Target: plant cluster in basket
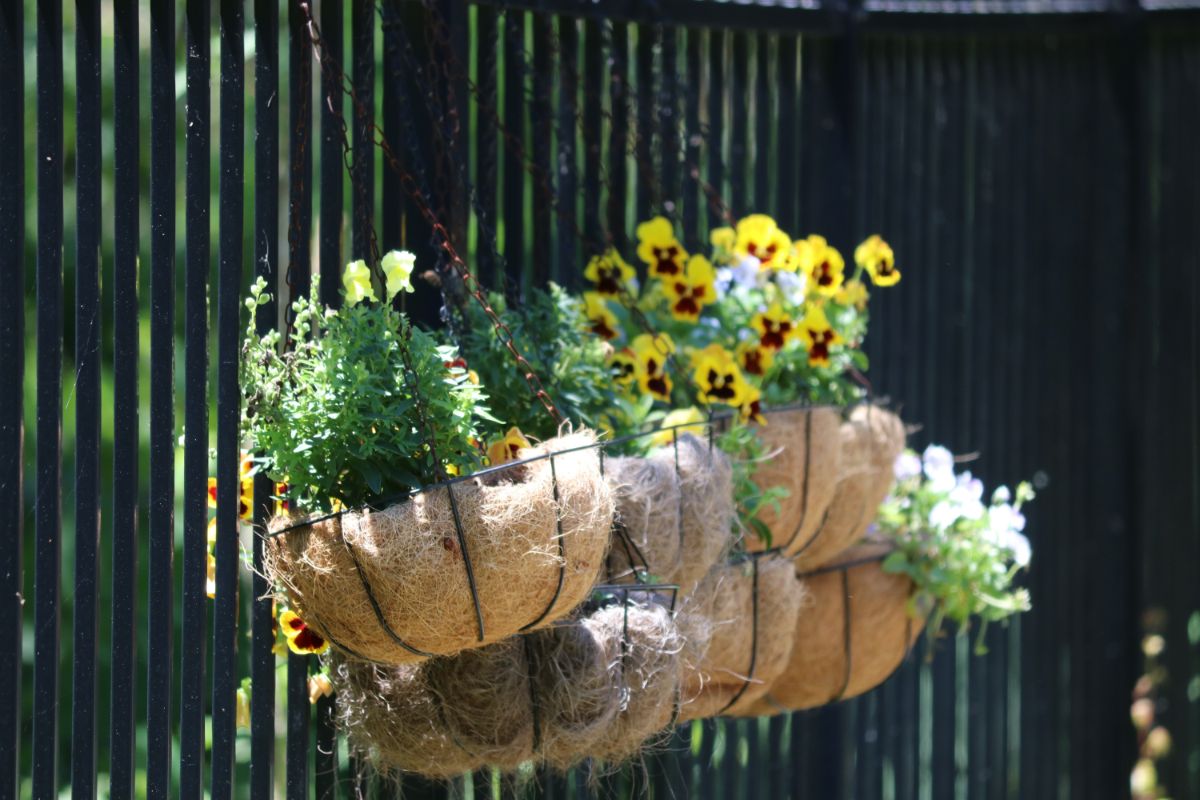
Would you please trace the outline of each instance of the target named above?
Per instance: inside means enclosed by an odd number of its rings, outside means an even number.
[[[1029,607],[1027,595],[1012,582],[1030,559],[1020,508],[1033,495],[1025,485],[984,507],[978,480],[956,472],[940,448],[913,455],[900,417],[866,397],[868,287],[892,287],[901,278],[890,246],[874,235],[855,248],[852,265],[822,236],[792,237],[767,215],[753,214],[711,233],[705,253],[689,253],[665,217],[639,224],[634,254],[608,249],[586,263],[587,290],[577,296],[556,285],[530,291],[516,304],[497,294],[449,312],[452,324],[437,332],[419,329],[398,306],[411,287],[415,258],[402,250],[346,265],[341,305],[327,308],[314,295],[292,303],[289,330],[258,335],[256,315],[271,299],[261,280],[252,287],[241,371],[244,396],[242,502],[249,520],[256,470],[275,481],[275,516],[263,532],[263,569],[274,590],[282,651],[322,654],[309,695],[339,694],[338,720],[352,747],[380,771],[447,777],[488,766],[519,773],[535,762],[564,770],[586,758],[610,766],[635,755],[678,723],[719,715],[762,715],[834,702],[876,687],[898,666],[926,625],[936,635],[944,620],[993,622]],[[533,395],[530,374],[547,394]]]

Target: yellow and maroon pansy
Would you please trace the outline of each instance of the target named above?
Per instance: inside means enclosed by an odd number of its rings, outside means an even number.
[[[808,291],[824,297],[834,297],[844,282],[844,259],[838,251],[827,243],[824,237],[814,234],[796,243],[795,254],[798,265],[808,279]]]
[[[279,617],[279,623],[287,642],[288,648],[293,652],[299,654],[319,654],[325,652],[329,645],[327,641],[307,625],[301,617],[289,610],[284,610]]]
[[[714,343],[692,354],[693,379],[698,388],[698,399],[705,404],[720,403],[736,407],[740,405],[747,384],[736,361],[731,353],[719,344]]]
[[[617,297],[625,293],[636,274],[632,267],[624,261],[617,249],[609,247],[605,252],[591,258],[584,271],[584,276],[594,284],[596,292],[604,296]]]
[[[767,421],[761,410],[761,390],[753,385],[747,384],[744,389],[740,400],[739,411],[743,421],[752,421],[765,426]]]
[[[830,347],[843,341],[842,337],[832,328],[822,307],[816,304],[812,304],[800,326],[800,334],[808,351],[810,364],[821,367],[828,366],[830,362]]]
[[[517,426],[512,426],[504,437],[494,442],[488,447],[487,454],[489,463],[494,465],[516,460],[520,451],[531,446],[528,440]]]
[[[643,333],[633,339],[631,347],[637,361],[636,377],[641,390],[660,400],[669,402],[673,387],[673,383],[666,370],[668,358],[675,352],[675,344],[668,335],[661,333],[657,334]]]
[[[736,349],[735,354],[738,364],[746,374],[760,377],[765,375],[773,364],[775,351],[762,345],[760,341],[747,341],[739,344]]]
[[[609,363],[612,370],[614,382],[625,387],[631,385],[637,381],[638,369],[638,359],[632,348],[626,347],[612,353]]]
[[[737,239],[737,234],[733,227],[726,226],[713,229],[710,233],[710,243],[713,249],[713,262],[723,266],[727,266],[736,262],[737,258],[734,252]]]
[[[890,286],[896,284],[900,279],[901,275],[895,266],[894,254],[890,245],[878,235],[871,235],[855,249],[855,260],[857,264],[868,272],[873,283],[878,286]]]
[[[638,239],[637,255],[649,268],[649,274],[664,280],[669,280],[683,273],[688,254],[676,237],[672,224],[667,218],[659,216],[637,225],[636,232]]]
[[[663,279],[663,286],[669,300],[671,316],[676,319],[691,322],[697,322],[704,307],[716,302],[715,271],[708,259],[701,255],[694,255],[688,260],[686,270],[675,277]]]
[[[751,326],[759,335],[760,346],[766,349],[777,351],[783,348],[786,343],[797,334],[796,324],[779,303],[774,303],[768,309],[753,316],[751,320]]]
[[[589,331],[607,340],[616,339],[619,334],[619,324],[615,314],[609,307],[604,295],[597,292],[584,292],[583,296],[584,306],[584,314],[589,323]]]
[[[788,267],[791,242],[789,236],[779,228],[772,217],[762,214],[753,214],[737,221],[734,251],[738,257],[750,256],[758,259],[761,269],[774,269]]]

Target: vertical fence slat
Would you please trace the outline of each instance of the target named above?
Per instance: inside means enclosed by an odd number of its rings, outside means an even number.
[[[139,341],[138,264],[140,241],[139,202],[139,32],[138,9],[134,0],[114,0],[114,110],[113,114],[114,182],[113,353],[112,586],[110,754],[110,794],[115,797],[131,797],[134,790],[135,738],[135,691],[137,655],[136,621],[138,558],[139,389],[138,384]]]
[[[150,91],[151,147],[150,415],[149,564],[148,626],[147,795],[152,798],[166,798],[170,791],[172,737],[171,708],[173,629],[174,484],[175,430],[174,402],[175,252],[175,186],[174,3],[157,0],[150,8],[151,80]]]
[[[625,254],[627,248],[629,226],[627,216],[628,211],[627,194],[627,158],[629,139],[629,110],[628,87],[629,66],[628,49],[628,26],[622,22],[610,22],[610,42],[609,53],[610,75],[611,121],[608,160],[609,192],[607,214],[607,227],[618,250]]]
[[[75,798],[96,797],[97,744],[98,592],[100,525],[101,375],[100,220],[101,199],[100,12],[98,0],[76,0],[76,238],[75,395],[75,566],[73,616],[72,765],[72,791]]]
[[[534,285],[544,287],[552,277],[553,257],[551,222],[554,201],[550,181],[553,177],[551,143],[554,121],[551,105],[552,66],[551,59],[551,43],[553,35],[553,18],[547,14],[534,14],[532,18],[533,34],[533,101],[530,106],[530,117],[532,148],[532,161],[538,176],[533,186],[532,231],[533,235],[532,260]]]
[[[335,695],[319,698],[316,705],[316,721],[314,763],[315,800],[335,800],[338,777],[337,754],[337,739],[333,721],[336,699]]]
[[[748,127],[750,110],[749,43],[748,34],[736,33],[732,35],[732,61],[729,80],[726,86],[730,110],[729,185],[729,199],[736,214],[745,214],[749,208],[749,186],[753,171],[749,162]],[[760,108],[754,111],[760,120],[766,112]]]
[[[352,128],[353,168],[351,176],[352,192],[352,255],[356,258],[370,258],[369,243],[374,217],[374,149],[367,123],[374,120],[374,39],[375,21],[374,6],[371,0],[351,0],[352,81],[356,95],[367,115],[367,120],[360,119],[358,113],[352,113],[347,119]]]
[[[667,27],[661,31],[661,53],[660,82],[657,97],[657,122],[662,163],[660,191],[664,213],[674,220],[679,220],[679,160],[680,156],[679,79],[678,46],[679,31],[676,27]]]
[[[701,130],[700,111],[702,66],[701,51],[702,32],[697,28],[689,28],[685,30],[686,40],[686,51],[685,55],[686,73],[691,78],[685,82],[686,92],[684,119],[684,129],[686,136],[684,143],[685,165],[682,184],[682,217],[685,249],[698,252],[704,244],[699,229],[701,203],[699,185],[701,158],[701,146],[704,140]]]
[[[238,517],[240,484],[238,355],[240,347],[240,317],[242,281],[244,146],[244,24],[242,4],[237,0],[222,0],[220,7],[220,106],[217,311],[217,493],[216,590],[213,614],[214,620],[212,719],[212,774],[211,789],[213,800],[230,800],[235,776],[236,693],[238,681],[237,632],[239,559]]]
[[[191,632],[180,641],[181,698],[180,719],[180,791],[183,796],[200,796],[204,787],[205,735],[205,656],[208,621],[207,572],[207,486],[209,451],[208,392],[208,312],[207,299],[210,258],[209,230],[210,176],[211,6],[209,0],[189,0],[185,11],[187,44],[186,175],[186,231],[184,327],[185,341],[183,609],[184,629]]]
[[[587,101],[584,106],[582,118],[583,127],[582,136],[584,155],[583,206],[584,226],[590,248],[603,240],[603,232],[606,228],[600,213],[602,147],[601,138],[601,108],[600,104],[603,70],[602,23],[589,19],[584,22],[584,82],[583,93]],[[587,258],[580,258],[581,265]]]
[[[477,251],[478,279],[483,288],[494,289],[497,285],[496,241],[486,242],[484,230],[497,230],[497,198],[498,132],[494,114],[497,109],[497,78],[499,31],[497,10],[484,6],[476,6],[476,71],[475,79],[476,89],[475,191],[479,202],[477,211],[483,216],[477,223]]]
[[[704,142],[707,149],[707,182],[718,192],[722,192],[724,177],[723,143],[725,112],[725,32],[718,29],[711,29],[708,34],[707,71],[708,78],[707,95],[707,117],[704,132]],[[708,228],[712,229],[726,224],[718,210],[708,201]],[[734,214],[744,213],[735,203],[733,210]]]
[[[0,205],[6,212],[0,215],[0,279],[9,290],[0,294],[0,373],[10,377],[0,385],[0,451],[6,455],[0,462],[0,641],[21,642],[23,623],[24,453],[25,294],[24,243],[25,222],[24,145],[25,140],[23,3],[9,3],[0,8],[0,140],[9,144],[0,151]],[[22,647],[11,646],[0,649],[0,764],[0,792],[15,797],[19,793],[22,696]]]
[[[658,177],[654,165],[654,146],[656,122],[655,98],[654,61],[656,32],[653,26],[646,24],[636,26],[636,117],[635,160],[637,164],[636,197],[636,223],[646,220],[653,214],[659,212],[662,199],[659,195]]]
[[[321,144],[320,231],[319,257],[320,271],[320,298],[322,303],[336,308],[340,295],[342,256],[343,172],[342,151],[338,118],[344,107],[343,97],[339,87],[326,70],[321,70]],[[332,64],[341,68],[344,48],[344,13],[342,0],[323,0],[320,9],[320,21],[326,56]]]
[[[565,15],[558,18],[558,44],[559,74],[557,183],[560,206],[557,219],[558,253],[557,280],[573,291],[578,291],[582,271],[578,262],[577,241],[578,151],[577,147],[578,79],[579,62],[578,53],[579,41],[578,24],[575,18]]]
[[[777,168],[775,173],[776,211],[781,224],[795,235],[804,235],[798,214],[797,201],[797,188],[801,179],[798,169],[799,125],[797,112],[801,104],[797,95],[797,53],[798,37],[785,33],[780,37],[778,45],[778,68],[777,79],[779,110],[778,126],[776,137]]]
[[[254,272],[265,281],[273,300],[256,311],[256,331],[262,335],[275,328],[280,294],[278,283],[279,83],[279,14],[276,0],[256,0],[254,7],[255,62],[255,115]],[[273,795],[275,727],[275,658],[272,648],[275,639],[271,599],[266,597],[269,587],[263,575],[263,539],[257,534],[272,514],[272,481],[261,475],[254,480],[252,564],[249,623],[251,627],[250,796],[264,800]],[[292,44],[289,70],[293,87],[302,80],[301,65],[297,63],[296,31],[300,14],[298,3],[289,3],[289,28]],[[299,108],[307,110],[308,96],[291,91],[288,99],[294,152],[296,137],[307,135],[307,127],[299,129]],[[289,192],[306,185],[307,174],[296,169],[297,159],[291,152]],[[289,226],[289,239],[295,248],[308,249],[307,230],[300,236],[293,224]],[[299,61],[303,61],[309,50],[301,43]],[[307,275],[309,269],[306,257],[300,270]],[[293,298],[288,294],[282,301],[289,306]],[[289,266],[294,272],[299,265],[290,261]]]
[[[289,653],[287,663],[287,684],[286,795],[289,800],[304,800],[309,795],[308,764],[310,737],[309,733],[310,707],[307,688],[308,667],[311,656]]]
[[[400,94],[406,88],[392,76],[404,74],[405,70],[401,49],[393,44],[388,36],[385,20],[385,36],[382,57],[383,80],[382,87],[382,127],[385,136],[389,142],[402,142],[402,110]],[[402,246],[403,236],[404,198],[398,181],[385,170],[385,177],[380,188],[382,217],[380,229],[381,245],[384,252]]]
[[[525,196],[526,177],[519,148],[506,147],[504,157],[504,188],[503,195],[505,280],[505,291],[512,297],[520,297],[524,287],[522,271],[525,260],[524,256]],[[504,88],[503,119],[511,137],[523,147],[525,132],[525,92],[524,69],[525,13],[518,9],[507,8],[504,15]]]
[[[63,232],[63,103],[62,12],[60,0],[41,0],[37,6],[37,66],[38,86],[37,121],[38,180],[37,255],[37,391],[35,597],[33,708],[33,791],[36,796],[53,797],[57,792],[61,546],[61,480],[63,304],[62,236]]]

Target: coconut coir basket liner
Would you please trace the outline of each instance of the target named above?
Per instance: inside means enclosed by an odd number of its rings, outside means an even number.
[[[603,468],[616,503],[614,539],[609,556],[609,581],[633,580],[635,570],[647,570],[657,580],[677,585],[681,596],[687,596],[725,553],[730,543],[734,511],[732,492],[732,469],[728,456],[708,442],[688,433],[676,437],[671,444],[655,449],[646,457],[607,457]]]
[[[315,630],[352,658],[390,664],[410,663],[498,641],[524,630],[545,626],[567,615],[586,597],[602,572],[609,540],[613,509],[612,495],[601,474],[599,450],[590,431],[555,438],[519,454],[526,461],[478,477],[436,486],[381,511],[366,510],[334,515],[304,525],[285,518],[272,522],[271,531],[287,530],[269,537],[264,551],[267,578],[284,589],[285,599]]]
[[[562,770],[589,756],[617,762],[638,752],[647,737],[671,725],[678,697],[680,640],[668,609],[660,605],[631,602],[598,610],[583,619],[454,656],[408,665],[386,667],[334,657],[331,670],[338,693],[337,720],[352,749],[383,774],[415,773],[444,779],[489,765],[511,773],[523,762],[541,759]]]
[[[847,551],[833,563],[804,577],[809,597],[798,618],[789,665],[759,700],[740,711],[745,716],[770,715],[783,711],[811,708],[860,695],[878,686],[898,668],[923,629],[924,620],[911,618],[907,607],[914,586],[909,578],[884,572],[880,563],[890,550],[887,545],[864,544]]]
[[[719,566],[709,574],[680,610],[680,626],[687,642],[697,626],[709,628],[707,646],[701,653],[691,652],[692,642],[685,649],[685,672],[680,720],[685,721],[731,713],[752,703],[764,694],[787,665],[792,645],[792,635],[803,600],[803,590],[790,561],[775,554],[763,554],[735,563]]]
[[[755,471],[754,480],[761,490],[779,487],[786,489],[788,493],[778,501],[779,509],[767,508],[759,513],[759,519],[767,525],[772,535],[772,547],[779,548],[787,555],[792,555],[814,536],[833,497],[839,476],[840,444],[839,430],[841,419],[839,410],[831,407],[774,409],[765,412],[766,424],[756,426],[758,436],[768,457]],[[767,545],[756,537],[747,537],[746,548],[751,551],[765,550]]]
[[[839,434],[841,445],[838,482],[832,499],[820,524],[811,537],[791,552],[798,566],[804,570],[816,569],[828,563],[853,544],[861,540],[894,482],[893,464],[905,445],[905,429],[900,417],[873,404],[856,407],[841,426]]]

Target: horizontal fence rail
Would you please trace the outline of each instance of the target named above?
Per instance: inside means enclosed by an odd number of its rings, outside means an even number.
[[[1175,744],[1158,771],[1174,797],[1200,797],[1200,457],[1198,438],[1200,149],[1200,5],[1155,0],[747,2],[712,0],[488,0],[185,1],[0,2],[0,644],[0,798],[17,797],[403,797],[997,798],[1126,797],[1137,748],[1128,720],[1145,608],[1162,624],[1168,682],[1160,712]],[[1028,580],[1036,610],[986,635],[987,655],[974,656],[965,637],[916,651],[879,690],[826,708],[763,719],[696,721],[617,773],[586,764],[568,774],[472,775],[447,783],[374,776],[334,731],[337,697],[308,698],[313,656],[278,657],[261,540],[240,526],[239,353],[248,284],[261,276],[281,299],[258,313],[259,333],[290,324],[290,302],[315,288],[323,302],[337,304],[345,261],[404,246],[428,269],[460,252],[482,284],[515,300],[551,280],[579,290],[586,258],[612,244],[628,256],[636,223],[658,213],[678,222],[687,248],[705,247],[708,230],[755,210],[772,214],[792,234],[823,233],[843,250],[873,231],[886,235],[905,265],[905,281],[872,308],[870,383],[923,428],[912,439],[984,454],[975,472],[993,483],[1033,474],[1045,491],[1030,519],[1036,559]],[[422,325],[439,325],[442,296],[422,282],[406,308]],[[216,573],[209,576],[208,476],[217,477]],[[254,520],[271,516],[270,484],[255,482]]]

